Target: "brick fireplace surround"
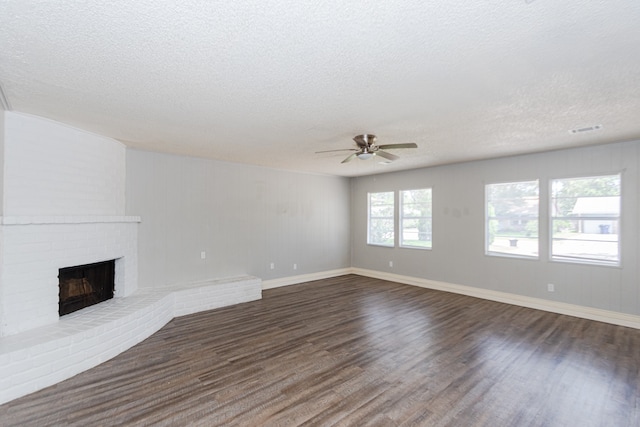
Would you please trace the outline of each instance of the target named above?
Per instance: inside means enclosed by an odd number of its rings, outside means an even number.
[[[13,286],[7,286],[2,296],[4,309],[2,318],[1,335],[6,336],[20,333],[58,321],[58,270],[62,268],[116,259],[115,289],[114,297],[124,297],[133,294],[137,287],[137,228],[140,218],[124,216],[96,217],[71,217],[2,217],[3,253],[3,282]]]
[[[125,215],[126,148],[117,141],[37,117],[0,110],[0,172],[3,178],[0,184],[0,404],[56,383],[106,361],[151,335],[176,316],[261,298],[262,282],[257,278],[248,276],[161,287],[151,283],[139,289],[138,276],[138,229],[143,219]],[[93,263],[116,259],[114,298],[61,317],[58,313],[58,272],[60,268]]]

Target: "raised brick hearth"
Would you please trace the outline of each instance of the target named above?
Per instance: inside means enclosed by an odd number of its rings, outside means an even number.
[[[97,365],[117,355],[143,340],[158,330],[174,317],[262,298],[262,283],[260,279],[252,276],[242,276],[152,289],[143,289],[125,298],[115,298],[64,316],[56,323],[0,339],[0,404],[56,383]]]

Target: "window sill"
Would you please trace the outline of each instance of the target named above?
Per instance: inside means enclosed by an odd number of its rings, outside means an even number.
[[[432,247],[411,246],[405,245],[400,245],[399,248],[406,249],[422,250],[426,250],[428,251],[432,250]]]
[[[551,257],[550,262],[570,264],[589,266],[617,268],[622,268],[621,262],[611,262],[596,260],[588,260],[572,258],[556,257]]]
[[[538,261],[541,257],[533,255],[530,256],[526,255],[512,254],[497,252],[485,252],[485,256],[503,258],[515,259],[526,260]]]
[[[367,243],[368,246],[380,247],[387,248],[393,248],[396,246],[392,245],[389,245],[373,243]]]

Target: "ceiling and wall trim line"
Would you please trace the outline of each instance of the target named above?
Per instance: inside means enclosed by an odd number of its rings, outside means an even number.
[[[10,103],[8,97],[7,97],[3,87],[2,82],[0,82],[0,107],[5,111],[12,111],[12,108]]]

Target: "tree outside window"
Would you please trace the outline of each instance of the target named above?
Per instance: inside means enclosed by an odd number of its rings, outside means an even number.
[[[539,251],[538,229],[539,225],[539,187],[538,180],[530,181],[489,184],[485,186],[486,198],[486,254],[491,255],[504,255],[520,257],[538,257]]]
[[[395,213],[394,200],[394,192],[381,192],[377,193],[368,193],[368,231],[367,244],[389,246],[393,247],[395,242],[394,225],[394,217]]]
[[[432,246],[432,191],[429,187],[428,189],[406,190],[400,192],[400,207],[401,211],[400,230],[400,246],[406,247],[430,249]]]

